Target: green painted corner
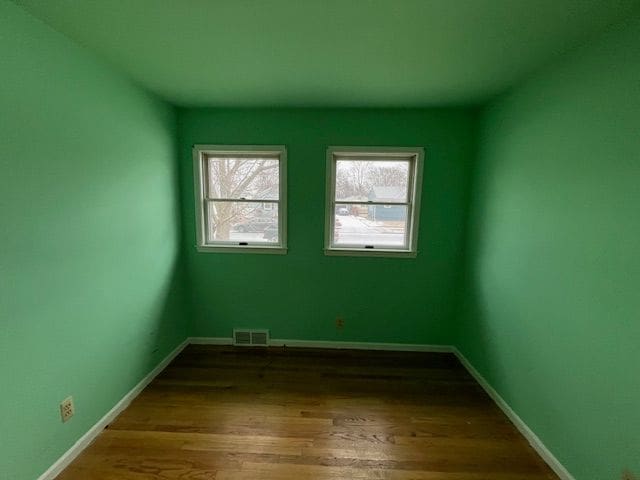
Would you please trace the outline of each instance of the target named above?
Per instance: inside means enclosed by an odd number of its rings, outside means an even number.
[[[458,342],[462,351],[570,472],[579,480],[619,479],[625,469],[640,473],[640,294],[640,254],[638,249],[640,233],[640,80],[640,20],[634,20],[609,31],[607,35],[543,71],[510,94],[487,107],[481,119],[478,162],[476,166],[467,243],[467,272],[458,321]]]
[[[180,259],[179,217],[175,159],[176,120],[175,111],[129,83],[123,77],[95,61],[92,56],[12,4],[0,2],[0,55],[2,66],[0,85],[0,219],[0,377],[3,389],[0,404],[0,479],[33,480],[40,475],[188,335],[182,320],[184,293],[180,291],[184,272]],[[57,404],[70,394],[75,398],[76,414],[68,423],[61,423]]]

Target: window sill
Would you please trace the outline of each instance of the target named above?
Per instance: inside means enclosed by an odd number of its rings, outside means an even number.
[[[345,248],[325,248],[324,252],[326,256],[345,256],[368,257],[406,258],[416,258],[418,252],[414,251],[385,249],[367,249]]]
[[[257,246],[253,245],[245,246],[232,245],[228,246],[216,245],[199,245],[196,247],[198,252],[205,253],[228,253],[263,254],[287,255],[287,248],[279,246]]]

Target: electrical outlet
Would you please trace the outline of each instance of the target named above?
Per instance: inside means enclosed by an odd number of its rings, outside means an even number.
[[[342,329],[344,326],[344,320],[341,316],[337,316],[335,322],[337,330],[338,329]]]
[[[69,396],[60,403],[60,413],[62,421],[66,422],[74,415],[75,411],[73,400],[73,396]]]

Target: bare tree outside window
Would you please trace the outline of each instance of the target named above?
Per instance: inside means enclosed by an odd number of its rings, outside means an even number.
[[[279,197],[279,160],[275,158],[258,158],[245,156],[233,157],[209,156],[207,160],[208,194],[207,210],[209,230],[207,234],[209,241],[227,241],[232,240],[266,242],[277,241],[277,236],[270,235],[267,239],[263,234],[266,229],[277,226],[277,204]]]
[[[336,200],[357,200],[368,201],[373,189],[379,187],[396,187],[405,191],[405,200],[408,183],[409,162],[395,161],[346,160],[338,160],[336,164]]]
[[[194,183],[196,206],[196,227],[197,249],[202,252],[236,252],[282,254],[287,253],[286,219],[286,174],[287,154],[285,145],[193,145],[194,169]]]

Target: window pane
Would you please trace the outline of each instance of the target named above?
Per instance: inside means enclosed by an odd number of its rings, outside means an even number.
[[[337,246],[343,245],[385,247],[397,248],[406,246],[407,233],[408,229],[407,218],[407,206],[393,204],[381,205],[353,204],[348,206],[348,213],[343,211],[335,216],[333,244]]]
[[[336,160],[336,190],[335,201],[368,201],[392,203],[407,203],[408,177],[410,161],[406,160]]]
[[[231,202],[209,201],[207,205],[207,242],[222,241],[257,243],[279,243],[278,220],[278,204],[274,202]]]
[[[208,197],[218,199],[254,199],[279,200],[279,160],[272,158],[238,157],[232,158],[208,157]]]

